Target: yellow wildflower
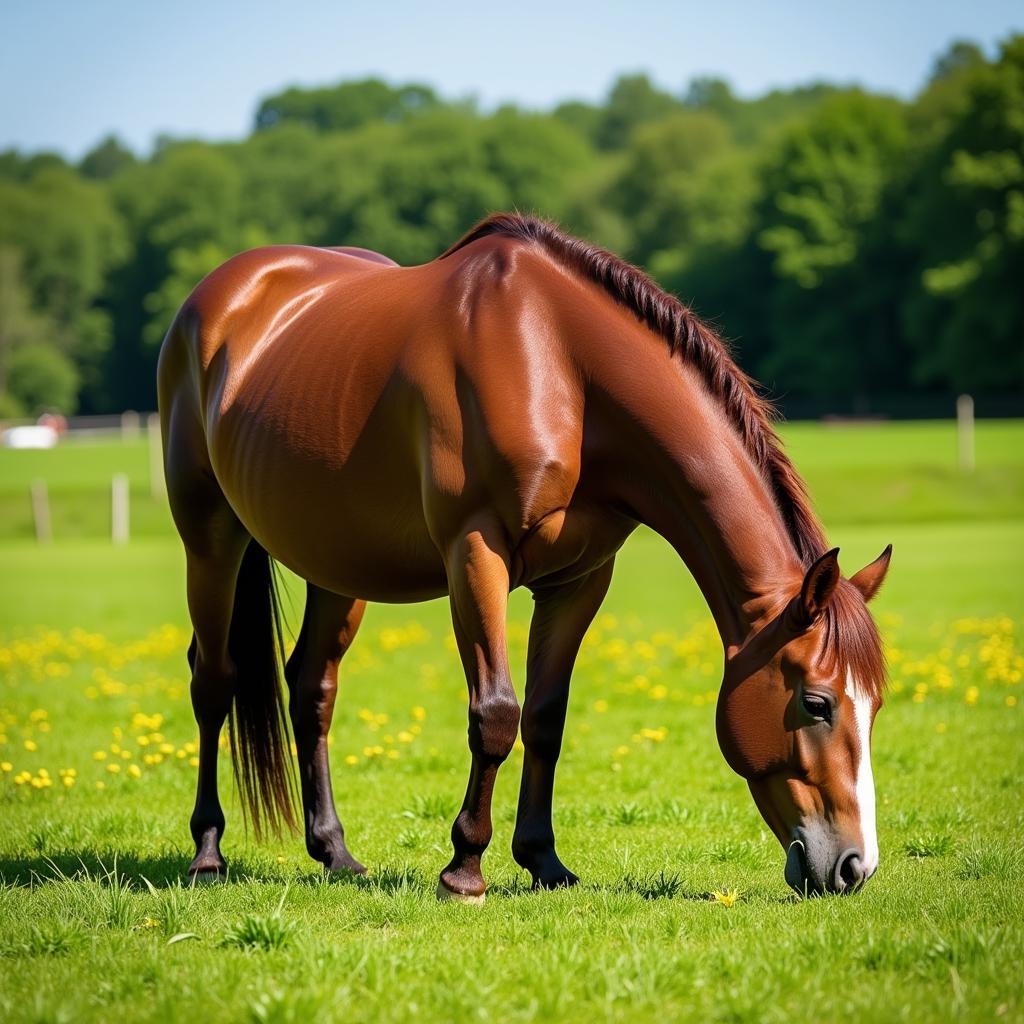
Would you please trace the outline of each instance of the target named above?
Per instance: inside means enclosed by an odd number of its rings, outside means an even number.
[[[727,888],[720,891],[713,891],[711,895],[713,901],[728,908],[732,906],[741,899],[741,893],[737,890],[732,890]]]

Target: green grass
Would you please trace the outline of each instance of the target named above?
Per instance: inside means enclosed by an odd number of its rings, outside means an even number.
[[[556,827],[562,859],[584,879],[575,891],[532,894],[509,852],[522,751],[502,769],[495,795],[495,837],[484,863],[491,890],[483,908],[436,903],[434,888],[466,777],[465,694],[443,601],[408,608],[373,606],[346,666],[331,745],[335,791],[353,852],[372,868],[368,879],[324,879],[295,837],[258,845],[245,835],[225,767],[229,884],[191,889],[181,883],[191,852],[186,828],[194,790],[181,555],[155,502],[151,532],[119,550],[104,540],[103,512],[85,511],[117,468],[132,473],[136,494],[147,494],[145,447],[110,445],[43,453],[0,453],[0,504],[46,468],[79,528],[41,549],[6,522],[0,530],[0,761],[11,764],[0,783],[0,1020],[27,1020],[636,1020],[872,1020],[1024,1019],[1020,966],[1024,955],[1024,739],[1020,631],[1024,600],[1024,429],[1016,424],[980,425],[978,487],[952,468],[952,431],[939,424],[842,429],[793,426],[786,432],[850,572],[894,542],[894,567],[876,607],[891,651],[893,689],[875,727],[874,753],[882,863],[878,876],[856,898],[797,901],[782,883],[782,853],[716,748],[713,698],[722,664],[702,601],[678,560],[658,538],[640,532],[625,549],[604,612],[588,640],[576,676],[556,796]],[[521,689],[529,597],[515,594],[510,613],[510,653]],[[731,907],[710,898],[727,889],[741,894]],[[878,499],[902,480],[909,490]]]

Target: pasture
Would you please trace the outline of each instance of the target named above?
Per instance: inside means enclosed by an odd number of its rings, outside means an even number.
[[[666,544],[639,532],[621,553],[611,593],[583,648],[574,682],[554,807],[559,853],[583,883],[572,891],[532,894],[509,852],[521,757],[519,745],[500,774],[495,797],[495,836],[484,863],[491,887],[484,907],[438,904],[433,894],[466,778],[465,690],[444,602],[398,607],[373,606],[344,668],[331,745],[335,793],[351,849],[371,870],[367,879],[325,878],[296,837],[257,844],[245,833],[222,758],[229,883],[192,889],[182,883],[192,851],[187,826],[194,790],[195,727],[188,698],[183,560],[164,507],[149,497],[146,443],[68,444],[49,453],[0,452],[0,1017],[5,1020],[559,1020],[1024,1019],[1024,644],[1024,424],[979,423],[977,472],[958,474],[953,425],[790,426],[783,432],[848,572],[894,543],[893,572],[873,607],[886,637],[892,683],[873,736],[882,867],[864,891],[851,898],[800,900],[782,882],[783,853],[717,749],[713,716],[722,655],[701,597]],[[121,549],[107,541],[110,476],[120,470],[132,478],[133,540]],[[37,476],[50,485],[55,542],[43,548],[33,542],[28,485]],[[530,596],[516,593],[510,612],[510,655],[521,693]]]

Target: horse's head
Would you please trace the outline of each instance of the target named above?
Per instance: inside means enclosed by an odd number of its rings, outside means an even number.
[[[884,661],[878,632],[866,605],[885,579],[892,548],[848,580],[841,577],[835,548],[811,565],[800,587],[750,640],[727,660],[717,715],[718,740],[729,765],[747,780],[758,809],[787,852],[785,879],[800,892],[842,892],[855,890],[872,875],[878,865],[874,788],[870,760],[870,735],[884,680]]]

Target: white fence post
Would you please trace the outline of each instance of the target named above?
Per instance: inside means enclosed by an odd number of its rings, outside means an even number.
[[[121,416],[121,432],[123,441],[130,441],[138,438],[140,431],[140,418],[139,413],[133,410],[125,410]]]
[[[37,542],[41,544],[49,544],[52,540],[52,534],[50,510],[47,485],[42,479],[34,479],[30,486],[34,525]]]
[[[126,543],[129,539],[129,484],[128,477],[121,472],[113,476],[111,494],[112,498],[111,533],[113,543],[119,545]]]
[[[158,413],[151,413],[147,418],[147,435],[149,443],[149,467],[151,495],[155,499],[162,499],[166,493],[166,486],[163,463],[162,444],[160,425],[160,418]]]
[[[957,413],[959,466],[962,472],[973,472],[975,465],[974,401],[972,396],[964,394],[958,397],[956,405]]]

